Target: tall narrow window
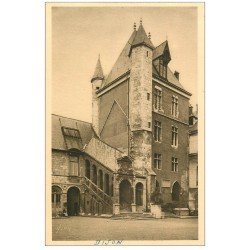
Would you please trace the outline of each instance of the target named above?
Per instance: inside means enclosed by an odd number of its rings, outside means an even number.
[[[174,126],[172,126],[172,146],[177,147],[178,145],[178,127]]]
[[[159,61],[159,70],[160,76],[163,76],[161,77],[166,78],[167,71],[166,68],[166,64],[161,58]]]
[[[161,122],[157,121],[155,121],[154,126],[154,140],[158,142],[162,141],[161,140],[161,130],[162,132]]]
[[[179,112],[178,109],[178,97],[176,96],[172,96],[172,100],[171,113],[174,117],[178,117]]]
[[[174,172],[178,172],[178,159],[174,157],[172,157],[172,166],[171,170]]]
[[[59,204],[61,200],[61,196],[62,192],[61,188],[60,188],[56,186],[52,186],[52,203],[55,204]]]
[[[162,91],[160,89],[156,88],[154,90],[154,108],[158,110],[161,110],[162,108]]]
[[[162,155],[157,153],[155,153],[154,156],[154,168],[161,170],[159,169],[161,169],[162,161]]]
[[[77,156],[70,155],[69,158],[70,162],[69,175],[72,176],[78,176],[79,166],[79,157]]]

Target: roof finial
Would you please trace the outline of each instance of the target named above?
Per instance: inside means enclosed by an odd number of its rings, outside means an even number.
[[[136,23],[134,21],[134,30],[136,30]]]
[[[151,41],[151,33],[149,31],[148,35],[148,37]]]
[[[142,18],[140,18],[140,25],[142,25]]]
[[[100,52],[98,55],[98,59],[100,60]]]

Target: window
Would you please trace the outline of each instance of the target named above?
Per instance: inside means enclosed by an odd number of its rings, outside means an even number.
[[[178,145],[178,127],[174,126],[172,126],[172,146],[173,146],[177,147]]]
[[[66,127],[62,127],[62,131],[64,138],[65,143],[67,148],[70,149],[74,148],[78,149],[82,149],[83,147],[81,138],[79,130],[77,129]]]
[[[162,130],[161,126],[161,122],[157,121],[155,121],[154,126],[154,140],[158,142],[162,141],[161,140],[161,130]]]
[[[164,78],[168,77],[167,76],[166,64],[161,58],[159,61],[159,70],[160,76],[162,76]]]
[[[52,202],[53,204],[57,204],[60,203],[62,190],[58,187],[56,186],[52,186]]]
[[[150,93],[147,93],[147,100],[150,100]]]
[[[179,114],[178,109],[178,97],[176,96],[172,96],[172,100],[171,113],[174,117],[178,117],[178,112]]]
[[[149,53],[148,50],[146,53],[146,54],[148,58]]]
[[[151,128],[151,122],[148,122],[148,128]]]
[[[160,154],[155,153],[154,156],[154,168],[159,169],[160,171],[161,167],[162,155]]]
[[[79,130],[71,128],[63,127],[62,128],[63,134],[67,136],[81,139],[80,135]]]
[[[162,106],[162,91],[160,89],[156,88],[154,90],[154,108],[158,110],[161,110]]]
[[[79,161],[79,157],[77,156],[70,155],[69,157],[70,163],[69,175],[72,176],[78,176]]]
[[[174,157],[172,157],[172,169],[170,169],[174,172],[178,172],[178,159]]]

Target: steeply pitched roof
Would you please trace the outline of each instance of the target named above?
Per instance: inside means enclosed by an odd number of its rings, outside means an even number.
[[[162,55],[163,55],[163,54],[166,49],[170,50],[168,48],[168,44],[167,40],[165,41],[155,48],[153,52],[153,60],[157,58]]]
[[[62,127],[65,127],[74,129],[79,130],[81,141],[82,146],[83,146],[88,143],[95,134],[91,124],[83,121],[78,120],[52,114],[52,149],[66,150],[69,149],[66,144],[65,137],[62,131]]]
[[[104,76],[100,60],[100,56],[99,55],[95,70],[94,74],[91,80],[91,82],[97,79],[103,79],[104,77]]]
[[[137,31],[134,31],[119,56],[107,77],[105,79],[103,83],[102,87],[106,86],[113,81],[119,77],[124,74],[129,70],[130,70],[131,60],[130,56],[129,58],[129,54],[131,47],[131,45],[135,37]]]
[[[132,47],[139,46],[137,45],[143,44],[153,49],[155,47],[154,46],[146,34],[146,33],[142,25],[140,25],[137,31],[135,29],[125,46],[115,63],[112,69],[107,77],[104,81],[102,87],[106,86],[119,77],[123,75],[130,70],[131,64],[131,59],[129,56]]]
[[[151,41],[148,37],[145,31],[143,26],[142,25],[141,23],[140,25],[137,32],[136,31],[136,35],[132,43],[132,47],[137,46],[143,44],[153,49],[154,49],[154,46]]]

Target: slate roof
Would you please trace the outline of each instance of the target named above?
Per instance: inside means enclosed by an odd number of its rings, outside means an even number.
[[[95,80],[96,79],[102,79],[100,80],[104,79],[104,76],[100,60],[100,56],[99,55],[95,70],[94,74],[92,78],[91,82]]]
[[[168,42],[167,40],[165,41],[155,48],[153,44],[146,34],[146,33],[142,25],[140,25],[137,31],[135,29],[133,32],[131,36],[119,56],[107,77],[104,79],[100,90],[105,87],[111,85],[113,81],[120,77],[129,71],[131,67],[131,59],[130,55],[131,49],[132,48],[141,44],[143,44],[153,49],[153,60],[157,58],[162,55],[167,50],[169,54],[169,59],[171,59],[169,49]],[[167,80],[174,85],[175,85],[180,89],[185,90],[183,91],[187,92],[173,73],[168,66],[167,71]],[[160,77],[160,76],[152,63],[152,70],[153,74]]]
[[[154,46],[151,41],[148,37],[145,31],[143,26],[142,25],[141,23],[140,25],[137,32],[136,31],[136,35],[132,43],[132,47],[137,46],[143,44],[153,49],[154,49]]]
[[[77,149],[82,150],[81,146],[84,147],[84,145],[88,143],[91,139],[91,138],[95,136],[95,132],[94,131],[91,123],[86,122],[74,119],[52,114],[52,149],[64,150],[68,150],[71,144],[72,145],[77,145],[73,147],[75,148],[78,145]],[[75,138],[75,141],[73,137],[69,140],[64,136],[62,131],[62,127],[65,127],[74,129],[79,130],[81,143],[78,143],[79,139]]]
[[[167,40],[165,41],[155,48],[153,52],[153,60],[157,58],[163,54],[166,48],[167,50],[168,48],[168,42]]]
[[[129,58],[129,54],[131,47],[131,45],[135,37],[136,33],[136,31],[134,31],[119,56],[107,77],[104,81],[102,87],[106,86],[113,81],[130,70],[131,60],[130,56]]]

